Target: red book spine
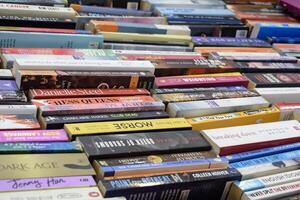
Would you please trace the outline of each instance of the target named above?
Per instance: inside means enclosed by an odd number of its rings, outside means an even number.
[[[95,97],[116,96],[125,96],[146,95],[150,95],[149,91],[145,89],[33,89],[29,91],[29,96],[33,99],[43,99],[64,98],[85,97]]]

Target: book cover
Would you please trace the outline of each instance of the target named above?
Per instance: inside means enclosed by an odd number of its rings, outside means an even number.
[[[84,149],[90,160],[97,159],[112,158],[125,157],[136,156],[140,156],[152,154],[177,153],[189,152],[196,151],[206,151],[211,149],[210,145],[203,137],[200,132],[188,130],[184,131],[174,130],[176,131],[154,132],[144,132],[140,133],[120,134],[104,135],[86,136],[79,136],[77,139],[82,145]]]

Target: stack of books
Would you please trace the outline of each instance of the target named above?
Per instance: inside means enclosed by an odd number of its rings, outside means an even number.
[[[174,200],[259,200],[276,199],[291,200],[300,198],[300,30],[298,4],[288,0],[184,0],[68,0],[0,0],[0,200]]]

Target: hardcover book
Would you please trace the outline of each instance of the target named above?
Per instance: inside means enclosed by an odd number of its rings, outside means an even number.
[[[81,136],[76,139],[82,144],[84,149],[90,160],[97,159],[112,158],[125,157],[136,156],[140,156],[152,154],[177,153],[189,152],[196,151],[206,151],[211,149],[210,145],[203,137],[200,132],[188,130],[184,131],[178,131],[174,131],[156,132],[121,134],[102,135],[88,136]]]

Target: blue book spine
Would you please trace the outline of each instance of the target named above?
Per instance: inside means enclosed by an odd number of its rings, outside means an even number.
[[[248,167],[258,165],[275,162],[279,161],[295,159],[300,157],[300,150],[295,150],[297,151],[294,151],[278,154],[267,156],[249,160],[232,163],[230,165],[231,168],[236,168],[236,169]]]
[[[208,166],[213,163],[227,162],[226,159],[219,158],[217,159],[197,159],[193,160],[173,161],[157,163],[151,163],[133,164],[110,166],[106,166],[101,168],[102,173],[103,171],[104,176],[113,176],[115,173],[123,171],[145,170],[149,169],[151,170],[155,169],[170,168],[180,168],[188,166],[199,166],[201,165]]]
[[[0,154],[4,154],[13,153],[15,154],[20,153],[57,153],[78,152],[82,152],[82,148],[78,142],[45,142],[43,143],[34,142],[30,143],[0,143]]]
[[[272,43],[287,43],[296,44],[300,44],[300,37],[269,37],[268,40],[269,41]]]
[[[118,32],[134,33],[151,34],[167,34],[167,30],[165,29],[159,29],[153,25],[147,24],[128,23],[127,23],[118,23]]]
[[[258,24],[258,32],[252,36],[259,39],[261,39],[265,40],[269,37],[300,37],[300,25],[284,24],[279,24],[281,25],[275,24]]]
[[[235,15],[233,12],[227,9],[213,9],[215,10],[209,9],[190,8],[166,7],[156,7],[156,12],[167,16],[170,15],[185,15],[212,16],[230,17],[234,17]]]
[[[100,35],[95,35],[73,34],[68,34],[46,33],[24,33],[20,32],[0,31],[0,48],[67,48],[90,49],[97,49],[102,47],[103,43],[103,37]]]
[[[200,45],[219,46],[236,46],[263,47],[270,47],[272,46],[268,43],[262,40],[250,38],[241,38],[219,37],[193,37],[192,40],[196,45]]]
[[[127,9],[117,8],[101,7],[95,6],[91,6],[81,5],[80,8],[80,12],[89,13],[107,14],[110,15],[122,15],[139,16],[151,16],[152,12],[142,11]]]
[[[291,151],[300,150],[300,142],[298,143],[294,143],[286,145],[282,145],[274,147],[267,148],[251,151],[235,154],[225,156],[222,158],[226,158],[229,162],[230,163],[238,162],[246,160],[253,159],[266,156],[283,153]]]
[[[183,18],[178,18],[168,17],[168,22],[171,24],[205,24],[224,25],[239,25],[242,23],[238,20],[234,19],[235,20],[229,19],[230,20],[225,19],[221,19],[217,20],[213,19],[201,19]]]

